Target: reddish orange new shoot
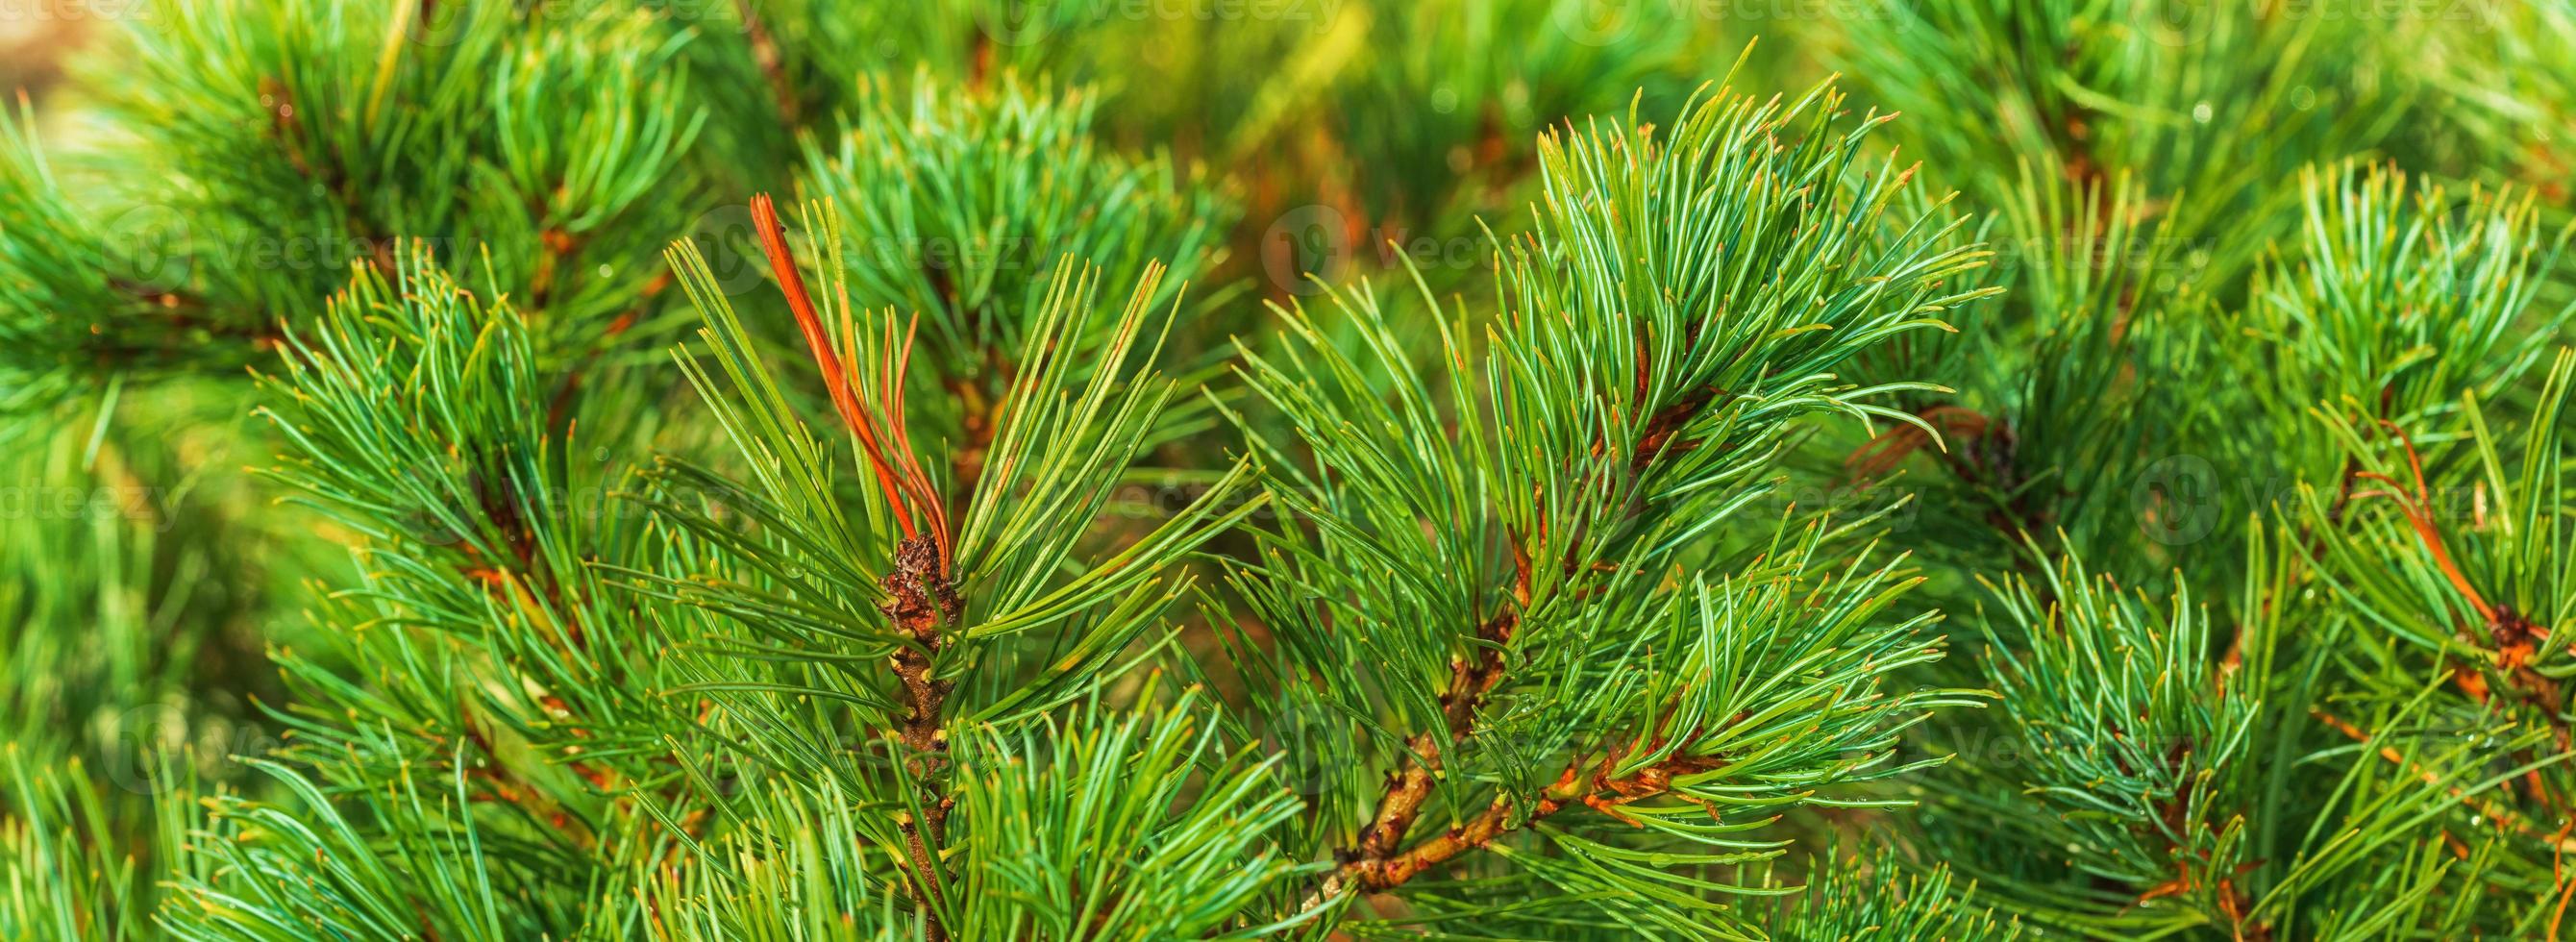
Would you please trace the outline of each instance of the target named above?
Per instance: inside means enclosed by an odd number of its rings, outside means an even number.
[[[2377,422],[2398,441],[2404,449],[2413,481],[2412,494],[2404,485],[2387,475],[2374,472],[2356,472],[2353,479],[2378,481],[2387,487],[2352,494],[2353,501],[2376,497],[2386,498],[2395,503],[2447,579],[2487,624],[2494,624],[2498,617],[2495,609],[2473,586],[2451,557],[2432,519],[2431,501],[2419,456],[2405,432],[2394,424],[2382,419]]]
[[[907,539],[919,536],[923,527],[915,522],[915,511],[921,514],[939,550],[943,572],[952,560],[945,506],[924,472],[904,427],[904,382],[915,333],[908,327],[900,343],[895,342],[891,320],[886,325],[885,362],[880,364],[883,402],[873,409],[861,401],[858,379],[846,370],[805,283],[770,196],[763,194],[753,197],[751,207],[762,248],[821,373],[836,411],[858,441],[899,528]],[[844,287],[840,296],[844,335],[850,334],[850,307]]]

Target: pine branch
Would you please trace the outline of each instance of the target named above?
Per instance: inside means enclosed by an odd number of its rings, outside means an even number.
[[[953,801],[937,783],[944,778],[948,738],[943,706],[955,682],[936,673],[936,663],[965,606],[950,581],[951,543],[944,502],[923,474],[909,441],[909,418],[903,409],[902,390],[911,347],[909,332],[901,344],[887,343],[888,358],[877,373],[885,399],[862,402],[862,380],[846,371],[808,291],[771,202],[764,193],[751,204],[764,250],[837,410],[875,474],[882,498],[902,531],[891,568],[879,583],[887,598],[879,607],[910,643],[896,648],[891,666],[899,681],[899,740],[909,753],[903,762],[919,793],[908,800],[927,810],[925,820],[915,823],[908,814],[896,820],[905,837],[916,897],[928,906],[924,932],[933,940],[949,937],[939,914],[947,909],[937,849],[946,844],[946,824]],[[847,319],[846,293],[839,309]]]
[[[685,689],[713,694],[766,732],[733,745],[786,773],[833,775],[852,794],[877,795],[884,830],[869,833],[899,859],[921,932],[949,938],[970,934],[988,901],[961,892],[953,849],[1006,822],[968,820],[957,778],[976,772],[950,750],[961,730],[1029,723],[1120,678],[1119,651],[1140,638],[1171,594],[1155,585],[1158,571],[1260,505],[1231,507],[1240,469],[1174,520],[1087,564],[1072,563],[1083,530],[1151,431],[1170,382],[1128,371],[1155,353],[1137,346],[1159,273],[1150,271],[1106,334],[1094,327],[1091,283],[1060,272],[1033,318],[990,450],[992,463],[955,526],[911,442],[950,413],[913,411],[906,402],[912,336],[895,331],[891,313],[859,321],[848,268],[836,253],[823,253],[829,294],[812,292],[767,200],[754,203],[769,260],[841,427],[875,492],[854,509],[832,485],[824,443],[806,430],[693,246],[678,244],[672,256],[681,281],[709,321],[708,337],[726,386],[685,353],[680,361],[745,454],[753,483],[741,486],[683,464],[664,469],[667,490],[700,492],[739,523],[685,503],[657,502],[657,509],[681,527],[723,548],[740,575],[679,579],[637,569],[647,591],[750,623],[787,646],[774,649],[781,682],[754,680],[726,661],[708,662],[711,679]],[[845,703],[897,749],[892,783],[817,755],[805,737],[834,738],[838,722],[807,714],[814,702]],[[1041,636],[1052,651],[1043,673],[1014,677],[1011,652],[1022,636]],[[826,210],[808,228],[817,247],[841,245],[837,217]],[[888,668],[873,675],[858,668],[878,657]],[[882,573],[867,572],[870,558],[886,560]],[[713,636],[731,651],[744,642]]]
[[[1692,783],[1754,773],[1723,754],[1738,722],[1702,698],[1718,694],[1672,675],[1622,673],[1625,626],[1668,618],[1678,632],[1658,654],[1700,650],[1678,594],[1656,580],[1688,578],[1692,549],[1719,539],[1716,526],[1762,490],[1758,477],[1801,413],[1902,417],[1859,401],[1908,384],[1858,390],[1834,384],[1834,366],[1875,342],[1933,324],[1928,315],[1991,293],[1947,287],[1982,257],[1927,227],[1916,238],[1869,244],[1909,171],[1853,168],[1853,147],[1877,120],[1836,132],[1829,85],[1787,104],[1720,95],[1685,112],[1669,140],[1623,126],[1540,143],[1546,202],[1537,232],[1504,257],[1502,311],[1482,348],[1423,290],[1451,381],[1421,375],[1371,291],[1327,294],[1361,340],[1357,357],[1322,342],[1328,328],[1285,310],[1296,344],[1278,360],[1246,352],[1252,387],[1294,422],[1313,463],[1274,453],[1273,489],[1317,534],[1274,533],[1262,570],[1238,580],[1284,643],[1285,675],[1355,716],[1391,709],[1402,748],[1366,805],[1366,822],[1306,908],[1410,883],[1420,874],[1579,803],[1611,822],[1642,826],[1630,809],[1712,800]],[[1417,820],[1435,806],[1454,816],[1448,833],[1416,839]],[[1471,799],[1462,781],[1501,781],[1500,794]],[[1849,258],[1834,268],[1800,269],[1791,258]],[[1557,850],[1579,858],[1590,852],[1562,836]],[[1794,572],[1810,545],[1780,563]]]

